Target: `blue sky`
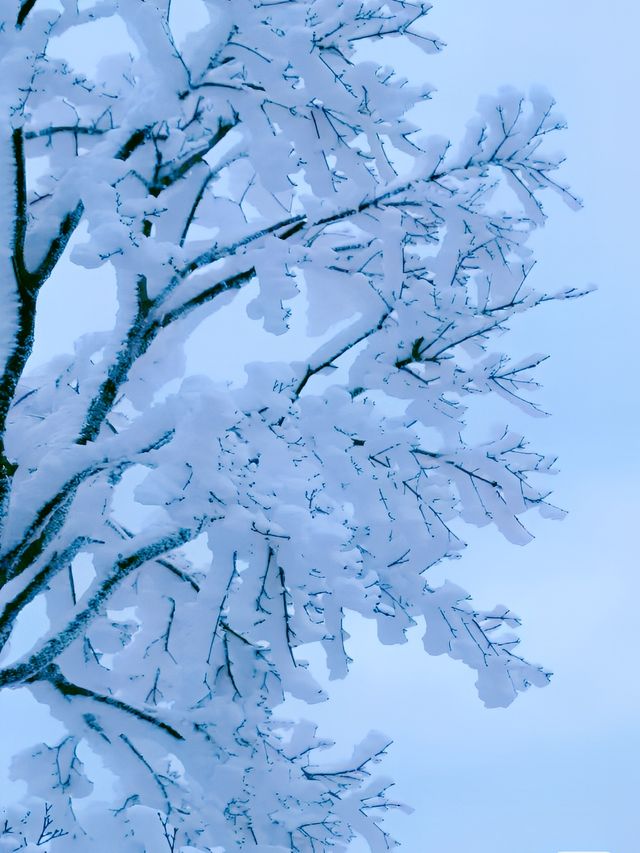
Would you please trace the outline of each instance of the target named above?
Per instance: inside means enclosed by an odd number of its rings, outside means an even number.
[[[553,355],[538,371],[545,386],[539,400],[554,417],[533,420],[496,403],[486,416],[521,428],[536,447],[559,454],[561,472],[553,483],[556,503],[571,511],[565,522],[530,522],[537,539],[523,549],[509,544],[487,529],[465,531],[470,546],[462,559],[441,571],[471,591],[480,605],[507,604],[523,618],[523,652],[555,672],[551,686],[522,695],[511,708],[487,711],[476,697],[472,672],[452,660],[425,656],[416,632],[404,648],[379,647],[369,625],[353,621],[351,651],[356,660],[348,681],[332,684],[333,702],[305,712],[320,722],[322,733],[336,738],[341,753],[373,727],[390,734],[395,742],[381,771],[397,780],[397,796],[417,810],[411,817],[392,816],[387,823],[409,853],[556,853],[560,851],[637,852],[640,829],[636,800],[640,785],[638,645],[634,607],[640,593],[634,537],[639,463],[636,345],[640,300],[636,278],[637,102],[639,8],[628,0],[612,0],[607,4],[562,0],[554,4],[519,0],[439,0],[431,15],[430,26],[449,46],[439,58],[389,50],[384,59],[417,79],[425,78],[440,90],[424,111],[426,131],[459,136],[479,96],[507,83],[525,89],[541,83],[553,92],[570,125],[559,144],[568,155],[565,176],[586,203],[578,215],[551,201],[549,226],[536,237],[538,286],[551,290],[597,282],[599,290],[579,302],[546,306],[513,324],[512,349],[522,355],[541,350]],[[69,347],[69,340],[97,314],[111,317],[110,290],[108,280],[85,305],[74,290],[75,314],[65,328],[52,311],[53,287],[43,294],[43,357]],[[31,705],[10,720],[17,740],[41,726]],[[189,347],[193,366],[202,358],[211,329],[203,326]],[[4,702],[5,716],[19,707]]]

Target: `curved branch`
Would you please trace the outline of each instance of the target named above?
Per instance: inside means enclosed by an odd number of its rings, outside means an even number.
[[[52,664],[38,672],[34,677],[27,680],[27,684],[39,681],[47,681],[64,696],[69,699],[80,696],[122,711],[141,721],[146,722],[165,732],[175,739],[181,741],[185,739],[183,735],[170,725],[151,714],[139,709],[111,696],[100,694],[90,689],[74,684],[66,679],[57,664]]]
[[[304,376],[294,391],[293,396],[294,400],[298,398],[311,377],[328,367],[332,366],[335,361],[355,346],[382,329],[386,321],[392,312],[391,309],[384,313],[376,325],[343,346],[338,351],[315,366],[308,365],[307,369]]]
[[[219,260],[234,255],[241,248],[291,225],[300,226],[290,231],[292,234],[306,225],[307,216],[303,215],[297,215],[280,221],[250,234],[228,246],[218,247],[216,243],[212,248],[195,257],[178,273],[178,279],[184,279],[192,273]]]
[[[34,520],[30,525],[20,543],[4,555],[2,562],[2,571],[0,575],[0,588],[27,568],[41,555],[45,548],[63,525],[69,507],[80,485],[92,475],[104,469],[104,465],[96,464],[80,471],[67,480],[53,497],[46,502],[38,511]]]
[[[205,179],[202,183],[188,213],[179,241],[179,246],[183,247],[187,237],[190,228],[195,218],[197,210],[204,196],[207,187],[213,178],[215,173],[210,170],[209,171]]]
[[[196,296],[193,297],[178,307],[166,312],[159,323],[159,327],[163,328],[178,319],[185,317],[194,309],[201,306],[214,299],[218,296],[226,292],[239,289],[256,275],[255,267],[251,267],[250,269],[236,274],[206,289]]]
[[[87,537],[78,537],[61,552],[55,554],[52,558],[17,594],[13,595],[0,614],[0,651],[3,649],[14,627],[16,620],[26,607],[39,593],[43,591],[54,577],[69,564],[84,545],[92,541]]]
[[[12,131],[12,142],[15,166],[15,221],[12,250],[12,263],[18,299],[17,312],[17,327],[12,348],[3,367],[0,382],[0,519],[4,513],[11,489],[16,466],[5,456],[4,439],[7,417],[19,383],[33,348],[37,293],[54,268],[79,222],[84,209],[81,200],[71,213],[66,214],[39,267],[33,273],[27,269],[25,258],[25,246],[27,234],[27,206],[26,169],[23,130],[19,128]]]
[[[111,460],[106,458],[71,476],[48,501],[39,508],[33,521],[26,530],[20,542],[3,556],[2,567],[4,574],[0,574],[0,587],[27,568],[42,554],[45,548],[58,533],[65,521],[69,509],[80,486],[92,476],[106,470],[114,472],[125,470],[131,463],[129,459]],[[144,454],[162,447],[172,439],[174,431],[169,429],[157,439],[138,451],[137,455]]]
[[[91,401],[76,443],[82,445],[95,440],[115,401],[120,388],[127,379],[131,367],[148,349],[158,331],[158,324],[153,322],[150,317],[154,302],[146,297],[146,279],[142,275],[138,280],[138,308],[134,319],[127,333],[124,343],[115,360],[109,367],[106,378],[102,383],[96,395]]]
[[[200,590],[200,586],[188,572],[184,571],[172,562],[162,558],[157,558],[155,562],[165,568],[182,581],[190,585],[197,594]],[[123,525],[115,522],[112,518],[106,522],[108,526],[116,532],[120,537],[126,541],[134,538],[134,533]]]
[[[45,256],[40,264],[33,274],[37,281],[38,289],[43,284],[50,275],[59,259],[63,253],[73,233],[77,227],[84,211],[84,205],[82,201],[79,201],[73,211],[64,216],[59,227],[58,233],[53,239]]]
[[[386,192],[362,202],[356,207],[346,208],[329,215],[309,222],[307,214],[300,214],[286,218],[256,231],[227,246],[218,247],[217,245],[192,259],[179,273],[179,278],[185,278],[193,272],[226,257],[233,255],[241,248],[282,229],[287,229],[279,235],[281,239],[285,239],[306,228],[321,227],[342,221],[383,203],[387,200],[411,189],[418,183],[422,181],[435,181],[445,173],[435,173],[428,178],[417,181],[410,181]]]
[[[86,607],[72,619],[64,629],[44,643],[40,650],[30,655],[26,661],[0,670],[0,688],[27,682],[52,663],[78,637],[81,632],[101,611],[106,601],[117,588],[133,571],[149,561],[187,543],[201,532],[201,526],[194,529],[183,528],[149,545],[144,546],[127,557],[119,557],[111,573],[103,582],[88,602]]]
[[[227,122],[220,120],[217,131],[213,134],[204,146],[191,154],[178,164],[164,174],[159,173],[155,182],[149,189],[150,194],[155,197],[159,196],[162,191],[170,187],[183,177],[196,164],[203,161],[205,156],[237,125],[240,120],[238,114],[234,114],[233,120]]]

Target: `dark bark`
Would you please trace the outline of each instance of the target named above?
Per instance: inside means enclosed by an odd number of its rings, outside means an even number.
[[[25,22],[28,15],[35,5],[36,0],[26,0],[22,4],[19,10],[16,22],[16,28],[21,29]]]

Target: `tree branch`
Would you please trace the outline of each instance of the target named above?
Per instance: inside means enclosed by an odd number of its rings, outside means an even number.
[[[153,303],[139,298],[137,312],[133,322],[129,329],[123,346],[108,370],[107,377],[101,385],[96,395],[91,401],[76,443],[83,445],[95,440],[116,398],[120,388],[128,378],[129,371],[136,360],[144,354],[152,342],[158,330],[158,324],[149,320]]]
[[[44,258],[33,274],[37,282],[38,289],[47,280],[65,249],[71,237],[78,225],[84,211],[84,204],[80,200],[73,211],[65,215],[61,222],[57,235],[52,241]]]
[[[0,615],[0,651],[3,649],[13,629],[16,620],[25,607],[41,592],[46,588],[53,578],[71,562],[84,545],[94,540],[84,537],[78,537],[61,552],[54,554],[51,560],[16,594],[12,596],[11,601],[6,604]]]
[[[181,569],[173,563],[163,558],[157,558],[155,562],[165,568],[181,580],[189,584],[197,594],[200,590],[200,586],[189,574]],[[134,538],[134,534],[122,524],[115,523],[112,519],[106,522],[123,540],[130,540]]]
[[[496,480],[490,480],[466,468],[460,464],[450,459],[445,458],[443,454],[424,450],[420,448],[413,448],[410,452],[415,455],[420,455],[439,460],[455,468],[468,476],[472,479],[476,479],[485,483],[494,488],[498,488],[499,484]]]
[[[203,161],[205,156],[239,123],[239,116],[235,114],[233,120],[229,122],[219,121],[217,130],[204,146],[191,154],[180,163],[164,174],[160,168],[156,179],[149,189],[150,194],[155,197],[159,196],[162,191],[170,187],[183,177],[195,164]]]
[[[88,602],[86,607],[71,620],[66,627],[46,642],[39,651],[32,654],[26,661],[0,670],[0,688],[26,682],[52,663],[79,635],[84,628],[101,612],[103,606],[110,596],[128,575],[145,563],[185,544],[200,533],[201,527],[194,528],[184,528],[136,551],[127,557],[121,557],[117,560],[111,573],[103,582]]]
[[[456,167],[449,170],[436,171],[441,162],[442,157],[435,169],[429,176],[411,180],[362,202],[354,207],[345,208],[310,222],[306,214],[301,214],[287,218],[258,230],[227,246],[215,246],[192,259],[179,273],[179,278],[184,278],[193,272],[218,260],[235,254],[238,249],[276,232],[282,229],[286,229],[279,237],[284,240],[304,229],[321,228],[344,220],[379,206],[401,194],[414,189],[421,184],[436,184],[445,177],[466,171],[470,168],[478,169],[491,164],[513,171],[514,164],[506,164],[499,160],[484,160],[470,163],[463,167]],[[522,164],[516,164],[521,168],[527,168]]]
[[[101,694],[89,689],[75,684],[67,680],[63,675],[59,667],[55,664],[51,664],[26,681],[26,683],[34,683],[40,681],[47,681],[68,699],[80,696],[122,711],[141,721],[146,722],[165,732],[175,739],[180,741],[184,740],[184,736],[169,724],[148,713],[111,696]]]
[[[292,224],[300,225],[301,229],[306,222],[306,215],[298,215],[278,222],[252,233],[230,245],[221,247],[216,246],[200,254],[186,265],[178,274],[179,279],[185,278],[192,273],[221,259],[235,254],[239,249]]]
[[[16,467],[6,456],[4,448],[4,439],[7,417],[19,383],[33,348],[37,292],[52,271],[63,252],[82,215],[83,205],[80,201],[74,211],[64,217],[59,229],[38,269],[31,273],[27,268],[25,258],[25,247],[27,232],[27,208],[26,169],[23,132],[20,127],[11,132],[15,167],[15,218],[12,261],[18,298],[17,315],[17,326],[13,346],[5,363],[0,381],[0,518],[3,516],[9,496]]]
[[[124,161],[128,160],[135,150],[147,140],[152,129],[153,125],[149,125],[134,131],[125,143],[121,147],[116,154],[114,158]]]
[[[15,128],[12,133],[12,142],[15,170],[15,218],[13,246],[13,263],[19,288],[26,286],[27,273],[24,260],[24,254],[27,226],[27,200],[26,177],[26,167],[23,128]]]
[[[28,15],[35,5],[36,0],[24,0],[19,10],[16,23],[16,28],[21,29],[25,22]]]
[[[301,214],[287,218],[252,233],[230,245],[221,247],[215,246],[192,259],[180,272],[179,277],[184,278],[193,272],[216,261],[234,254],[241,248],[282,229],[286,229],[279,237],[285,239],[306,228],[321,227],[338,222],[363,212],[382,203],[391,198],[412,188],[418,181],[410,181],[405,184],[362,202],[356,207],[344,209],[310,222],[306,214]],[[434,181],[443,174],[434,175],[422,181]]]
[[[76,136],[81,135],[101,135],[116,129],[112,127],[106,128],[99,128],[93,125],[85,126],[79,125],[59,125],[51,126],[38,130],[26,131],[23,137],[27,140],[31,140],[44,137],[51,137],[60,133],[70,133]]]
[[[204,196],[207,187],[215,175],[210,169],[205,179],[202,183],[197,193],[185,222],[179,241],[179,246],[183,247],[187,237],[190,228],[194,220],[198,208]]]
[[[129,459],[111,460],[106,458],[72,475],[57,492],[38,509],[34,519],[25,532],[20,542],[3,556],[2,567],[4,574],[0,574],[0,587],[27,568],[42,554],[45,548],[56,535],[62,527],[79,487],[92,476],[106,470],[113,472],[125,470],[131,463]],[[169,442],[175,433],[170,429],[154,441],[137,451],[138,456],[160,448]]]
[[[382,329],[385,322],[392,312],[391,309],[384,313],[376,325],[342,347],[334,354],[315,366],[308,365],[307,369],[304,376],[294,391],[293,400],[297,399],[311,377],[326,368],[333,365],[333,363],[348,351],[364,340],[371,336]]]
[[[178,319],[185,317],[194,309],[201,306],[214,299],[218,296],[228,291],[240,289],[244,284],[252,279],[256,273],[255,268],[251,267],[250,269],[236,274],[206,289],[196,296],[188,300],[180,306],[165,313],[158,326],[163,328]]]
[[[104,469],[104,465],[97,464],[81,470],[67,480],[54,496],[39,509],[34,520],[27,529],[21,541],[3,556],[0,577],[0,588],[34,563],[63,525],[69,507],[80,485],[92,475]]]

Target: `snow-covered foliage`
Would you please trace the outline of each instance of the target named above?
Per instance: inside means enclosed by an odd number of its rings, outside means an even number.
[[[545,189],[577,202],[554,175],[561,159],[546,148],[549,134],[562,126],[549,96],[537,91],[526,97],[508,89],[485,101],[460,146],[424,135],[404,114],[430,91],[413,87],[386,66],[361,59],[360,45],[410,42],[430,54],[442,47],[422,23],[430,4],[401,0],[201,0],[206,23],[180,42],[173,36],[170,0],[4,0],[0,12],[2,197],[0,201],[0,512],[0,642],[5,648],[0,687],[27,687],[69,731],[60,743],[36,745],[14,765],[65,831],[51,850],[176,850],[344,851],[357,833],[377,852],[394,845],[380,826],[390,782],[371,773],[389,742],[372,733],[343,765],[325,763],[313,724],[289,724],[274,712],[286,692],[312,703],[325,698],[298,647],[321,643],[332,678],[348,673],[343,622],[346,610],[376,621],[382,643],[403,643],[407,629],[424,618],[426,651],[451,656],[476,669],[479,694],[488,706],[504,706],[529,685],[544,686],[549,674],[517,654],[516,617],[504,606],[480,612],[458,585],[429,583],[429,569],[463,549],[456,523],[493,524],[514,544],[528,542],[523,513],[559,514],[535,480],[553,461],[529,450],[522,436],[505,429],[480,446],[464,442],[465,400],[493,392],[536,414],[526,395],[540,354],[515,364],[493,346],[511,316],[548,299],[576,296],[573,290],[548,295],[533,288],[527,237],[545,220],[539,196]],[[87,281],[98,266],[111,265],[118,289],[116,328],[78,339],[73,357],[60,357],[38,373],[24,372],[33,344],[38,292],[67,250]],[[292,337],[291,362],[248,364],[245,386],[233,389],[204,376],[185,378],[182,345],[195,326],[215,310],[232,311],[237,293],[251,291],[248,315],[269,333]],[[93,80],[49,54],[49,43],[72,31],[82,40],[95,21],[119,18],[132,44],[103,43]],[[30,651],[6,662],[18,616],[37,599],[46,601],[48,623]],[[81,759],[87,745],[115,773],[119,790],[111,811],[90,804],[92,785]],[[115,504],[133,485],[145,515],[123,522]],[[295,336],[289,327],[303,313],[308,334]]]

